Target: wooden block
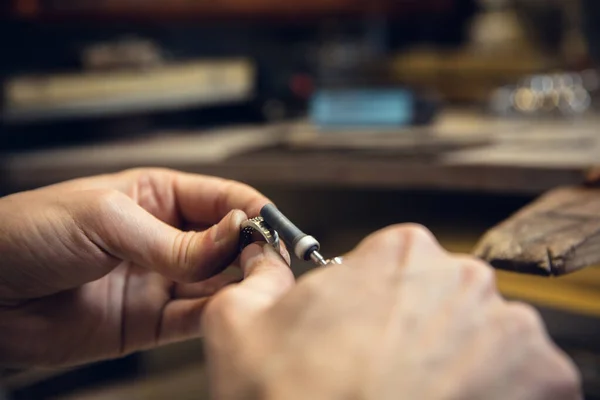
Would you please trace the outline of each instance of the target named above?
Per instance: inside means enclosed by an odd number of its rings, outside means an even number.
[[[486,233],[474,249],[474,254],[490,263],[495,268],[545,276],[557,276],[571,273],[592,265],[600,264],[600,188],[590,186],[558,188],[547,193]]]

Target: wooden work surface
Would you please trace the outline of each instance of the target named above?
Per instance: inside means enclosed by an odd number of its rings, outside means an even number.
[[[159,166],[226,177],[257,185],[263,184],[370,188],[460,190],[503,193],[537,194],[560,185],[580,184],[587,170],[596,164],[600,153],[600,135],[596,134],[599,118],[576,121],[535,121],[494,119],[469,112],[447,112],[434,126],[397,132],[379,133],[317,132],[310,125],[303,123],[267,126],[224,128],[206,132],[164,132],[130,141],[89,144],[76,147],[0,155],[0,185],[10,191],[40,186],[76,177],[141,166]]]

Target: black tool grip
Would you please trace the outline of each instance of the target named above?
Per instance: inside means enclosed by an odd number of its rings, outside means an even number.
[[[276,208],[276,206],[272,204],[267,204],[261,209],[260,214],[266,223],[272,227],[273,229],[277,231],[280,237],[289,247],[294,248],[298,241],[307,236]]]

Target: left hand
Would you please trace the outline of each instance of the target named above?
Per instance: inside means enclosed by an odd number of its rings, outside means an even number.
[[[160,169],[136,169],[120,173],[76,180],[0,198],[0,365],[13,367],[70,365],[123,355],[139,350],[200,335],[200,316],[207,301],[214,293],[237,278],[220,273],[236,259],[240,224],[249,216],[256,216],[268,199],[252,188],[236,182]]]

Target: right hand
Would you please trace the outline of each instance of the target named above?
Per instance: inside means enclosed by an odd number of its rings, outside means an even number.
[[[495,285],[494,272],[489,266],[474,258],[446,253],[427,230],[417,226],[407,225],[387,228],[368,237],[338,265],[320,268],[302,277],[294,288],[290,269],[271,248],[252,244],[241,254],[245,280],[220,292],[208,305],[203,322],[214,397],[221,399],[402,399],[573,400],[582,398],[579,375],[573,364],[550,340],[537,313],[527,305],[502,299]]]

